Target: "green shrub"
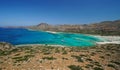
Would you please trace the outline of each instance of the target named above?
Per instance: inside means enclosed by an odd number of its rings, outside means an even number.
[[[14,58],[14,60],[19,62],[20,61],[27,61],[30,57],[34,57],[34,55],[24,55],[26,56],[21,56],[12,58],[13,60]]]
[[[76,58],[78,62],[83,62],[82,57],[80,56],[71,55],[71,57],[75,57]]]
[[[109,67],[115,68],[115,66],[111,64],[106,65]]]
[[[60,53],[60,50],[57,48],[55,48],[55,53]]]
[[[0,51],[0,56],[3,56],[11,54],[11,52],[9,51]]]
[[[52,56],[50,57],[44,57],[41,59],[53,60],[57,59]]]
[[[64,50],[62,54],[67,54],[67,51]]]
[[[104,70],[104,69],[97,67],[95,67],[94,70]]]
[[[112,61],[111,62],[116,64],[119,65],[120,65],[120,62]]]
[[[16,48],[14,49],[13,49],[9,52],[16,52],[20,49]]]
[[[68,58],[63,58],[65,57],[61,58],[64,60],[68,60]]]
[[[21,54],[19,53],[18,53],[13,56],[19,56]]]
[[[85,67],[87,68],[95,66],[91,64],[87,64]]]
[[[93,62],[95,65],[101,67],[100,63],[95,61],[96,62]]]
[[[69,65],[71,66],[67,66],[72,70],[84,70],[79,66],[73,65]]]
[[[90,55],[93,56],[97,53],[92,52]]]
[[[94,61],[92,59],[88,58],[89,59],[85,59],[88,61]]]
[[[102,56],[98,56],[103,59],[106,57]]]
[[[45,52],[44,55],[52,54],[50,52]]]
[[[29,59],[25,57],[15,57],[11,59],[16,59],[14,60],[19,62],[20,61],[27,61]]]

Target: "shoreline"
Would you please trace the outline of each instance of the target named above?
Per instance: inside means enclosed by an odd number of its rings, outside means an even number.
[[[46,32],[55,34],[59,32],[49,31],[44,31]]]
[[[52,33],[55,34],[59,32],[52,31],[42,31],[44,32]],[[36,30],[27,28],[27,30],[34,31],[41,31],[43,30]]]
[[[44,44],[22,44],[20,45],[15,45],[16,47],[27,46],[47,46],[60,47],[65,47],[67,46],[59,45],[54,45],[46,44],[48,45]]]
[[[120,36],[106,36],[94,35],[90,35],[93,36],[101,40],[103,40],[103,42],[95,42],[98,44],[120,44]]]
[[[91,35],[91,34],[84,34],[89,36],[92,36],[97,38],[103,41],[103,42],[95,42],[96,44],[120,44],[120,36],[101,36],[101,35]],[[59,32],[55,32],[55,31],[44,31],[44,32],[52,33],[55,34]],[[31,31],[39,31],[39,30],[27,29]],[[63,45],[50,45],[50,46],[63,46]],[[39,45],[44,45],[44,44],[39,44]],[[34,45],[38,45],[38,44],[34,44]],[[77,33],[77,34],[80,34],[80,33]],[[74,33],[73,34],[74,34]],[[76,33],[75,33],[76,34]],[[28,44],[27,45],[28,45]],[[31,44],[30,44],[31,45]],[[49,44],[48,45],[49,45]]]
[[[84,34],[86,35],[95,37],[103,41],[104,42],[96,42],[96,44],[120,44],[120,36],[104,36],[98,35],[94,35]],[[54,33],[54,34],[58,32],[50,31],[45,31],[47,32]],[[80,34],[80,33],[79,32],[79,34]]]

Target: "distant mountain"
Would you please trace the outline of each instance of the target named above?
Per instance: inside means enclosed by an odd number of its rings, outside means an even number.
[[[38,27],[41,26],[48,26],[48,24],[46,23],[41,23],[37,25]]]
[[[38,29],[44,30],[46,30],[52,25],[50,25],[46,23],[41,23],[36,26]]]
[[[61,25],[53,26],[46,23],[41,23],[35,26],[32,27],[34,28],[44,30],[51,29],[49,28],[53,29],[56,28],[54,29],[59,28],[56,30],[61,30],[70,29],[99,29],[112,30],[116,30],[120,29],[120,20],[115,20],[117,21],[105,21],[98,23],[87,24],[79,25],[68,25],[70,24],[65,25]],[[62,28],[63,29],[61,29],[61,28]]]
[[[48,24],[46,23],[41,23],[35,26],[30,26],[26,28],[28,28],[38,30],[43,30],[48,31],[46,30],[52,31],[50,30],[54,31],[56,27]]]
[[[90,27],[94,29],[98,29],[111,31],[116,31],[120,30],[120,20],[115,20],[117,21],[105,21],[98,23],[87,25]]]
[[[111,35],[120,35],[120,20],[116,20],[114,21],[104,21],[97,23],[88,24],[76,25],[68,25],[70,24],[64,25],[66,24],[62,25],[55,25],[57,26],[50,25],[46,23],[41,23],[35,26],[31,26],[26,28],[38,30],[51,31],[59,31],[68,32],[83,33],[92,34],[96,34]]]

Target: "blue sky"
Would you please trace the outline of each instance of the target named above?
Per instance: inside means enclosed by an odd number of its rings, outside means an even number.
[[[15,26],[36,25],[42,22],[44,22],[55,25],[58,24],[82,24],[89,23],[98,22],[106,20],[115,20],[120,19],[120,0],[0,0],[0,26]]]

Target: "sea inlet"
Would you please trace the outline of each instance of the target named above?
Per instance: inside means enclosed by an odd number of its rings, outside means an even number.
[[[59,32],[54,33],[43,31],[35,31],[22,28],[0,28],[0,41],[3,42],[8,42],[14,45],[18,45],[31,44],[37,44],[52,45],[59,45],[68,46],[79,47],[83,47],[92,46],[96,45],[96,42],[100,42],[101,40],[97,38],[90,35],[80,34],[71,33]]]

